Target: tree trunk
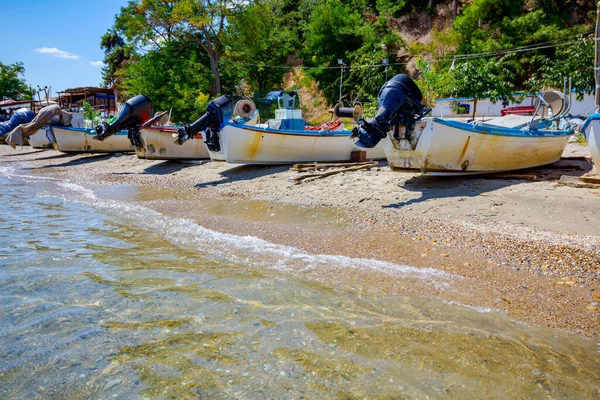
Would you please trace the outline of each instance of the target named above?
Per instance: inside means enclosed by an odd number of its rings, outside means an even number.
[[[428,20],[429,30],[433,29],[432,28],[432,23],[433,5],[433,0],[429,0],[429,13]]]
[[[210,65],[211,71],[214,77],[214,81],[213,92],[212,94],[215,98],[221,91],[221,87],[219,67],[218,62],[218,58],[215,54],[211,52],[209,55],[210,61]]]
[[[478,99],[474,98],[473,109],[472,119],[475,120],[476,110],[477,104],[477,100]]]
[[[454,0],[453,3],[453,21],[455,21],[457,17],[458,5],[458,0]]]

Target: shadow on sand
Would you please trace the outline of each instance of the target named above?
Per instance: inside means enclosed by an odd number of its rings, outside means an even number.
[[[36,150],[24,152],[20,152],[13,154],[4,154],[3,157],[13,157],[25,155],[40,153],[46,151],[43,149],[36,149]]]
[[[72,155],[74,154],[64,153],[61,153],[57,154],[45,157],[36,158],[36,160],[49,160],[65,158],[74,156]]]
[[[224,179],[201,183],[194,186],[197,188],[212,187],[233,182],[249,180],[286,171],[291,167],[288,165],[280,165],[276,166],[268,165],[240,165],[219,173]]]
[[[559,181],[563,177],[579,177],[590,171],[593,167],[592,163],[587,161],[562,159],[555,163],[545,166],[503,173],[463,176],[436,176],[418,175],[407,180],[401,187],[406,190],[421,193],[421,197],[397,203],[385,205],[384,208],[398,208],[424,202],[431,199],[475,197],[483,193],[494,191],[512,185],[525,182]]]
[[[187,163],[177,161],[169,160],[152,165],[144,169],[144,174],[159,175],[166,175],[181,171],[182,170],[189,167],[195,166],[195,164]]]
[[[88,156],[75,159],[62,163],[58,164],[46,165],[38,167],[24,168],[30,170],[43,169],[64,167],[87,164],[113,157],[115,154],[97,154]],[[45,159],[50,159],[55,158],[53,159],[61,158],[61,156],[52,156]],[[72,157],[72,154],[66,154],[66,156]]]

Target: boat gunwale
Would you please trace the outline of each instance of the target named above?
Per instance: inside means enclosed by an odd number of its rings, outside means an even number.
[[[180,129],[184,127],[182,126],[149,126],[151,127],[146,127],[140,128],[140,132],[142,132],[145,130],[149,130],[155,132],[159,132],[177,133],[179,128]]]
[[[223,124],[221,130],[228,126],[230,126],[246,130],[273,134],[284,135],[291,135],[301,137],[341,137],[350,138],[353,132],[349,130],[333,131],[329,131],[326,133],[318,133],[323,131],[309,131],[289,130],[266,128],[228,122]]]
[[[59,129],[74,132],[79,132],[84,133],[88,135],[97,135],[97,132],[92,128],[83,128],[68,126],[51,126],[52,129]],[[124,130],[122,130],[117,132],[113,135],[118,136],[127,136],[128,132]]]
[[[587,135],[585,133],[586,130],[589,125],[592,121],[600,120],[600,113],[595,113],[588,116],[588,117],[583,123],[580,127],[580,131],[584,133],[584,135],[587,139]]]
[[[435,117],[433,121],[449,127],[461,130],[487,135],[501,136],[508,137],[533,138],[537,139],[542,138],[563,138],[574,134],[573,130],[525,130],[510,128],[496,127],[488,125],[475,125],[465,122],[448,120]]]

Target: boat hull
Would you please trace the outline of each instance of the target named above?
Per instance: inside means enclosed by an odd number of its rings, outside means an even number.
[[[51,143],[48,139],[46,135],[46,129],[39,129],[35,134],[30,136],[27,138],[31,147],[34,148],[45,148],[52,147]]]
[[[208,159],[210,156],[201,136],[186,141],[181,145],[176,144],[172,135],[177,132],[177,128],[171,127],[163,127],[159,128],[145,128],[140,130],[140,135],[142,146],[136,148],[136,153],[139,158],[159,160],[189,160]]]
[[[226,162],[226,158],[224,153],[222,149],[219,152],[213,151],[208,150],[209,156],[211,160],[211,161],[222,162]]]
[[[126,152],[133,152],[135,150],[127,136],[127,131],[120,131],[102,141],[94,140],[95,132],[88,129],[68,127],[59,127],[53,126],[50,132],[53,140],[53,145],[56,150],[67,153],[103,153]]]
[[[600,164],[600,114],[592,114],[586,121],[582,127],[582,130],[587,140],[592,159],[597,169]]]
[[[433,119],[427,119],[417,126],[415,132],[419,139],[407,140],[395,140],[389,135],[384,141],[384,149],[391,169],[417,169],[424,173],[455,173],[465,174],[499,172],[535,167],[559,161],[568,141],[571,131],[538,131],[534,134],[527,134],[517,129],[500,129],[476,127],[472,125],[458,122]]]
[[[350,131],[332,131],[327,134],[323,134],[319,132],[303,131],[291,131],[277,130],[247,126],[238,126],[227,124],[221,130],[220,135],[223,154],[227,162],[232,163],[257,164],[289,164],[307,162],[341,162],[350,161],[352,151],[367,151],[367,159],[385,159],[382,143],[371,150],[357,147],[350,137]]]

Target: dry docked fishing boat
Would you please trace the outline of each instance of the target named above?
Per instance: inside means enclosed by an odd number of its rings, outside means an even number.
[[[46,130],[44,129],[39,129],[36,133],[28,137],[28,140],[31,147],[41,149],[41,148],[52,147],[52,145],[50,141],[47,137]]]
[[[186,160],[211,159],[214,161],[225,161],[224,156],[218,152],[209,152],[202,136],[197,135],[181,144],[176,143],[172,138],[178,136],[178,131],[183,127],[171,126],[165,125],[169,118],[165,111],[157,115],[152,119],[143,124],[140,129],[133,137],[133,143],[136,149],[136,153],[139,158],[152,159],[175,160]],[[258,117],[258,111],[252,116],[244,121],[251,125],[256,124]]]
[[[200,136],[189,141],[183,146],[174,143],[173,136],[177,137],[180,127],[164,125],[167,121],[166,112],[159,113],[152,118],[153,107],[150,99],[144,95],[139,95],[127,101],[124,109],[118,117],[110,124],[104,123],[96,127],[97,136],[94,138],[102,143],[107,142],[120,135],[125,137],[129,146],[133,146],[139,158],[152,159],[209,159],[209,154]],[[127,129],[125,133],[118,131]]]
[[[138,138],[134,142],[137,156],[142,159],[163,160],[170,160],[177,159],[186,160],[209,159],[210,157],[207,149],[201,137],[197,137],[190,140],[180,146],[174,143],[173,134],[177,135],[179,127],[175,126],[153,126],[140,129]]]
[[[324,125],[320,131],[306,130],[301,111],[294,109],[296,96],[295,92],[279,93],[277,100],[280,108],[276,110],[276,118],[269,120],[264,124],[252,124],[250,116],[257,112],[254,104],[246,99],[245,109],[241,106],[236,107],[236,113],[243,118],[230,119],[233,113],[232,100],[229,96],[222,96],[209,103],[206,114],[196,121],[180,130],[177,143],[183,143],[201,132],[212,159],[223,158],[230,163],[259,164],[289,164],[305,162],[350,161],[352,151],[360,151],[351,138],[352,131],[331,129],[330,124]],[[378,159],[386,157],[381,145],[367,151],[367,158]],[[343,110],[339,116],[353,116],[355,109]]]
[[[134,148],[129,140],[127,131],[119,131],[105,141],[94,140],[94,136],[96,135],[96,131],[84,128],[50,126],[48,129],[48,134],[53,145],[56,150],[67,153],[101,153],[124,152],[133,152]]]
[[[593,161],[600,174],[600,89],[600,9],[600,3],[597,4],[597,16],[595,34],[595,69],[594,67],[596,88],[595,93],[596,113],[590,115],[582,125],[580,131],[585,134]]]
[[[597,168],[600,164],[600,113],[596,113],[589,116],[583,124],[580,129],[584,134],[588,144],[593,161]]]
[[[471,123],[435,118],[423,118],[430,111],[421,104],[422,95],[416,84],[407,76],[402,74],[394,77],[381,88],[378,101],[379,110],[374,119],[369,122],[361,119],[355,135],[359,139],[357,144],[370,149],[383,139],[385,154],[392,169],[417,169],[424,173],[462,174],[469,173],[485,173],[515,170],[548,164],[559,160],[573,130],[561,119],[569,110],[565,96],[555,91],[539,97],[537,110],[542,110],[541,116],[532,117],[512,115],[495,118],[490,121]],[[544,109],[550,118],[543,119]]]
[[[130,152],[135,151],[129,140],[127,131],[122,130],[106,141],[102,141],[94,140],[96,131],[84,127],[85,123],[82,115],[78,114],[73,114],[81,118],[78,124],[73,123],[72,126],[47,126],[47,136],[50,141],[56,150],[67,153],[101,153]],[[127,111],[128,107],[126,103],[123,113]]]
[[[117,118],[111,123],[104,122],[95,129],[96,136],[91,137],[96,146],[107,148],[122,148],[127,150],[113,150],[116,152],[131,151],[135,151],[134,142],[141,128],[145,122],[153,120],[153,108],[151,100],[146,95],[138,95],[128,100],[125,104],[123,109]]]

